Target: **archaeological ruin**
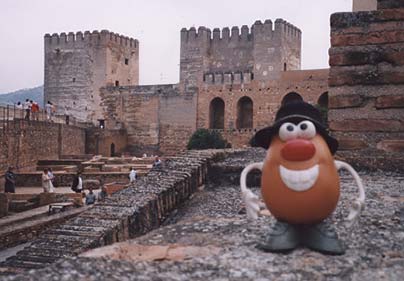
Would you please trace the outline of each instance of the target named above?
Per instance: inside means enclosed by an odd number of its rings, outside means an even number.
[[[4,186],[4,175],[10,165],[15,167],[16,193],[0,193],[0,279],[5,281],[76,280],[401,280],[404,275],[404,67],[404,0],[353,0],[353,12],[331,14],[330,21],[329,69],[301,70],[303,31],[282,19],[257,21],[250,26],[215,28],[185,28],[181,30],[179,83],[163,85],[139,85],[139,51],[143,42],[105,30],[45,35],[45,100],[56,104],[57,113],[50,119],[44,114],[26,120],[24,111],[11,107],[0,107],[0,192]],[[267,209],[260,207],[258,220],[249,220],[240,193],[240,173],[246,165],[264,160],[267,150],[250,146],[251,137],[259,130],[272,124],[281,105],[300,98],[321,110],[330,134],[340,142],[335,159],[347,162],[358,170],[366,191],[365,207],[358,222],[351,228],[344,221],[357,193],[352,176],[340,172],[341,197],[336,210],[328,219],[346,244],[346,254],[338,256],[324,255],[302,247],[288,254],[264,253],[256,248],[256,242],[265,237],[275,218]],[[219,132],[232,146],[226,149],[186,150],[190,135],[202,128]],[[91,188],[98,192],[104,187],[107,196],[93,205],[85,205],[83,195],[70,189],[77,172],[81,172],[85,193]],[[42,192],[41,175],[44,168],[53,168],[55,193]],[[248,176],[247,182],[253,193],[260,197],[261,172],[255,171]],[[137,169],[138,178],[130,184],[128,175],[131,168]],[[164,160],[155,166],[157,154]]]

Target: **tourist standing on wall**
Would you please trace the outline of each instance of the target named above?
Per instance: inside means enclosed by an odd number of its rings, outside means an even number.
[[[83,183],[81,175],[81,172],[77,172],[77,174],[74,179],[71,187],[73,191],[77,193],[81,193],[83,190]]]
[[[39,106],[37,102],[31,100],[31,109],[33,120],[38,120]]]
[[[51,102],[49,100],[45,106],[45,109],[48,121],[49,120],[51,120],[53,110],[53,106]]]
[[[15,193],[15,175],[13,171],[13,167],[9,167],[5,175],[5,193]]]
[[[132,167],[130,172],[129,174],[130,184],[134,184],[136,180],[137,176],[137,174],[134,168],[135,167]]]
[[[30,99],[26,99],[25,103],[24,104],[25,115],[25,119],[29,121],[30,120],[31,104],[29,100]]]
[[[42,178],[42,184],[43,190],[45,193],[54,192],[54,190],[51,179],[49,176],[48,171],[49,173],[48,169],[44,169],[43,171]]]

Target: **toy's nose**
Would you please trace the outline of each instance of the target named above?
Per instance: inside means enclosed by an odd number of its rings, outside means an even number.
[[[311,159],[314,155],[316,151],[314,144],[311,141],[302,139],[294,139],[288,141],[281,151],[282,157],[289,161],[303,161]]]

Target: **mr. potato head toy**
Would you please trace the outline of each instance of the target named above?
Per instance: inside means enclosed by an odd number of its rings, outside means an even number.
[[[359,197],[354,203],[348,217],[348,226],[352,225],[363,208],[365,197],[363,185],[358,175],[350,165],[341,161],[335,161],[333,157],[338,147],[338,141],[329,135],[324,125],[319,111],[311,105],[302,101],[294,101],[282,106],[277,113],[274,124],[257,132],[253,139],[254,144],[268,150],[264,162],[251,164],[243,170],[240,180],[243,198],[249,218],[257,219],[262,204],[257,195],[247,188],[246,183],[247,174],[254,169],[262,170],[261,185],[261,193],[266,206],[277,221],[266,242],[256,246],[261,250],[271,252],[288,252],[302,245],[325,254],[344,254],[345,250],[336,233],[325,220],[332,214],[336,207],[340,196],[339,169],[346,169],[354,178],[359,190]]]

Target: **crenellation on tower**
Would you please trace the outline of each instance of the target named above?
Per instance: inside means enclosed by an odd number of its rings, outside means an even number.
[[[137,85],[139,81],[139,45],[138,40],[106,30],[94,30],[92,31],[60,33],[45,34],[44,38],[45,48],[45,73],[44,94],[45,102],[50,101],[57,105],[58,114],[70,114],[84,121],[90,121],[96,123],[98,119],[102,118],[100,88],[106,86],[116,86]]]
[[[222,42],[223,40],[226,44],[230,39],[230,28],[228,27],[226,27],[222,29],[222,38],[221,36]]]
[[[250,30],[248,26],[247,25],[243,25],[241,28],[241,32],[240,37],[241,40],[245,41],[249,40],[250,34]]]
[[[251,28],[245,25],[240,28],[238,26],[220,28],[214,28],[212,32],[204,27],[197,28],[191,27],[188,31],[185,27],[181,31],[181,55],[180,82],[186,84],[190,82],[195,86],[206,81],[204,77],[205,73],[234,73],[248,71],[253,74],[255,79],[261,80],[278,79],[282,71],[289,70],[299,70],[301,58],[301,31],[297,27],[282,19],[273,20],[268,19],[263,22],[260,20],[255,21]]]

